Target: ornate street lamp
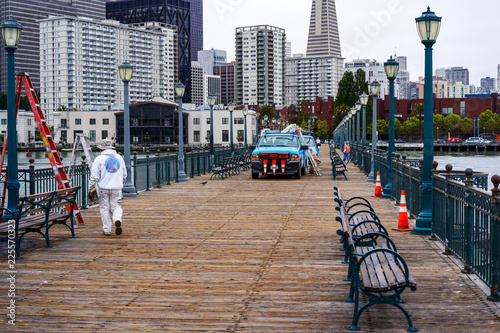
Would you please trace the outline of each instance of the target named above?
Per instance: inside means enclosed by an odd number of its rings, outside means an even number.
[[[356,142],[359,146],[360,142],[360,133],[361,129],[360,116],[360,112],[362,108],[362,103],[358,100],[355,104],[357,123],[357,135]]]
[[[351,132],[350,140],[351,147],[354,143],[355,139],[355,120],[356,108],[353,106],[351,109],[350,113],[351,127]]]
[[[188,177],[185,172],[184,165],[183,139],[183,117],[182,99],[184,95],[185,91],[185,86],[179,81],[174,87],[178,100],[178,109],[179,119],[178,121],[179,125],[178,136],[179,134],[178,147],[178,171],[177,178],[179,182],[188,181]]]
[[[366,106],[368,102],[369,96],[364,91],[363,94],[359,97],[359,101],[361,102],[363,109],[362,118],[363,116],[363,125],[362,140],[362,144],[365,148],[366,144]]]
[[[375,182],[375,176],[374,171],[375,167],[374,158],[374,152],[377,147],[377,98],[379,94],[381,85],[378,81],[374,81],[374,82],[370,84],[370,92],[373,97],[372,98],[373,109],[372,114],[372,138],[371,161],[371,170],[368,176],[367,182]]]
[[[231,156],[234,157],[234,153],[233,138],[233,112],[235,107],[233,103],[231,102],[228,106],[228,107],[230,114],[230,142]]]
[[[276,118],[272,118],[271,122],[272,124],[272,128],[274,132],[276,122]]]
[[[265,123],[265,128],[268,128],[268,118],[269,120],[268,115],[265,115],[263,118],[263,119]]]
[[[392,55],[389,60],[384,63],[385,72],[389,81],[389,132],[387,160],[387,183],[384,189],[382,197],[385,198],[392,198],[392,155],[395,150],[395,132],[394,99],[394,81],[397,75],[399,68],[399,63],[392,58]]]
[[[137,196],[136,189],[132,181],[131,172],[130,149],[130,122],[129,99],[129,83],[132,77],[133,73],[133,68],[131,64],[126,61],[118,67],[120,77],[124,84],[124,159],[126,167],[127,173],[127,177],[124,186],[122,190],[122,195],[125,197],[133,197]]]
[[[416,19],[416,25],[421,41],[425,47],[425,73],[424,96],[424,138],[423,167],[421,191],[421,202],[422,208],[420,213],[416,220],[416,226],[412,232],[413,234],[427,235],[431,234],[432,226],[432,163],[434,158],[433,135],[433,82],[432,47],[436,40],[439,33],[441,21],[441,17],[436,16],[435,13],[430,11],[430,6],[425,13],[424,11],[421,16]]]
[[[244,116],[244,142],[246,148],[247,146],[247,121],[248,109],[246,106],[242,111],[242,112]],[[266,115],[265,117],[267,117]]]
[[[8,169],[7,172],[7,208],[13,213],[17,212],[17,206],[19,202],[19,192],[20,184],[18,180],[18,168],[16,126],[17,126],[15,82],[15,52],[20,41],[22,26],[10,15],[9,19],[3,22],[0,26],[4,47],[7,52],[7,140],[7,151],[8,149],[7,164]],[[13,218],[10,213],[6,212],[3,216],[6,221]]]
[[[213,127],[214,129],[213,122],[214,124],[213,113],[213,108],[215,104],[215,96],[209,96],[208,99],[208,103],[210,107],[210,166],[214,166],[214,157],[215,153],[214,148],[214,133]]]

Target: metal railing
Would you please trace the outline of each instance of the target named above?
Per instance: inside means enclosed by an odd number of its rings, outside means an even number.
[[[132,180],[136,188],[137,192],[148,191],[152,188],[170,184],[177,181],[177,177],[178,159],[177,152],[162,154],[158,151],[153,155],[146,151],[146,157],[138,157],[135,152],[131,162],[132,176]],[[34,160],[32,160],[28,168],[20,168],[18,171],[18,179],[20,184],[19,195],[20,197],[33,194],[58,190],[58,185],[54,177],[53,169],[49,167],[35,168]],[[209,162],[210,158],[209,150],[201,149],[194,149],[184,154],[185,172],[191,178],[210,172],[212,167]],[[73,186],[81,186],[82,190],[78,192],[77,202],[80,208],[85,208],[89,205],[88,196],[88,186],[90,179],[90,171],[84,157],[82,163],[75,166],[73,174],[70,180]],[[232,155],[231,149],[227,147],[215,149],[214,160],[216,165],[225,158]],[[233,149],[235,156],[244,154],[247,148],[241,146]],[[5,169],[1,175],[0,192],[5,184]],[[69,170],[69,167],[65,167],[66,174]]]

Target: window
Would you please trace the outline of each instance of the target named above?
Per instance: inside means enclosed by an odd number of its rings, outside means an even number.
[[[222,118],[222,124],[225,125],[229,123],[229,122],[228,118]]]
[[[236,117],[238,118],[234,118],[234,124],[244,124],[244,118],[242,117]]]
[[[460,116],[463,118],[465,118],[465,101],[460,101]]]
[[[207,118],[206,120],[206,124],[210,124],[210,118]]]
[[[96,119],[94,118],[93,118],[89,119],[90,126],[91,125],[96,125]]]
[[[76,118],[75,121],[75,125],[81,125],[81,119],[80,118]]]
[[[91,130],[89,131],[90,141],[92,142],[96,142],[96,132],[95,130]]]
[[[209,141],[210,137],[210,130],[207,130],[206,140]]]
[[[107,118],[103,118],[102,120],[102,124],[105,125],[109,125],[109,119]]]
[[[242,141],[244,140],[244,130],[237,130],[237,140]]]
[[[444,115],[448,115],[453,113],[453,108],[443,108],[442,110],[442,114]]]
[[[1,124],[3,125],[7,125],[7,119],[1,119]]]
[[[104,139],[108,138],[108,131],[106,130],[102,130],[101,133],[101,138]]]
[[[222,130],[222,141],[224,142],[228,142],[229,140],[229,131],[227,130]]]
[[[199,125],[200,123],[200,118],[193,118],[193,124],[195,125]]]
[[[193,142],[200,142],[200,131],[193,131]],[[198,119],[199,121],[199,118]]]

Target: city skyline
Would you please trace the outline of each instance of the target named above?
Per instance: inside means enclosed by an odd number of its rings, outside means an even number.
[[[408,56],[408,69],[411,81],[415,81],[424,74],[424,46],[420,42],[414,21],[429,7],[439,16],[443,17],[441,30],[434,48],[433,68],[452,67],[461,67],[468,68],[470,72],[470,83],[478,87],[482,77],[497,77],[497,67],[500,61],[496,54],[500,49],[491,38],[491,32],[496,31],[496,14],[500,9],[500,2],[489,0],[470,6],[465,0],[430,0],[425,3],[417,3],[398,0],[384,0],[372,2],[358,0],[348,1],[337,0],[336,5],[342,54],[346,61],[368,58],[384,62],[393,54]],[[272,1],[256,0],[249,2],[241,0],[204,0],[204,49],[217,48],[228,52],[228,62],[234,60],[234,36],[236,27],[248,25],[269,24],[285,29],[287,40],[292,41],[292,53],[306,53],[307,40],[312,0],[305,0],[295,3],[292,8],[287,0],[276,0]]]

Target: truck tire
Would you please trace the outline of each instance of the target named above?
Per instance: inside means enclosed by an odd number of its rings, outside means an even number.
[[[297,179],[301,179],[302,173],[302,167],[299,166],[299,167],[296,173],[294,175],[296,180]]]
[[[259,175],[258,171],[257,173],[253,172],[252,172],[252,179],[258,179]]]

